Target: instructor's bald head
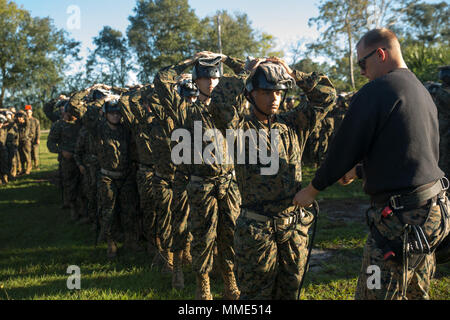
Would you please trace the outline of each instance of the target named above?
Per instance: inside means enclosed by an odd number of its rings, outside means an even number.
[[[384,75],[393,70],[399,68],[407,68],[402,56],[400,44],[397,37],[393,31],[385,28],[380,28],[378,29],[374,29],[366,33],[357,44],[358,63],[360,67],[362,75],[366,76],[369,80],[373,80]]]

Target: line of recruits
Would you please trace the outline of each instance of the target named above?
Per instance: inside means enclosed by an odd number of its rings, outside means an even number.
[[[158,71],[153,84],[124,89],[99,85],[95,85],[68,98],[63,96],[49,102],[43,107],[47,116],[54,121],[46,144],[51,152],[58,153],[63,184],[64,200],[70,208],[72,219],[101,226],[98,238],[107,242],[107,254],[111,259],[117,255],[119,242],[123,242],[123,250],[139,250],[141,239],[146,239],[147,250],[154,256],[153,263],[172,273],[172,286],[179,289],[184,287],[183,264],[191,263],[197,279],[196,299],[212,299],[209,275],[214,267],[224,280],[224,299],[281,298],[294,299],[305,270],[308,230],[313,214],[302,215],[302,224],[291,218],[297,212],[290,202],[301,184],[301,157],[308,135],[335,105],[336,93],[328,77],[316,73],[308,74],[292,70],[278,60],[254,60],[245,62],[238,59],[206,52],[202,52],[187,60]],[[274,176],[260,176],[261,163],[241,165],[212,161],[191,165],[200,156],[192,140],[190,160],[176,166],[172,160],[172,150],[178,142],[171,139],[174,129],[184,128],[194,136],[194,122],[202,124],[202,132],[212,129],[252,129],[268,131],[269,126],[280,131],[280,168]],[[307,95],[293,111],[274,115],[289,89],[298,85]],[[209,155],[214,159],[225,159],[226,149],[218,147]],[[253,247],[250,242],[255,232],[263,241],[263,248]],[[253,277],[256,268],[262,268],[260,283],[255,287]],[[235,75],[222,75],[220,69],[221,62],[229,67]],[[276,223],[276,236],[269,230],[271,221]],[[204,150],[213,140],[201,142]],[[184,74],[189,67],[193,67],[192,74]]]
[[[31,105],[26,105],[24,109],[18,111],[13,107],[6,109],[0,109],[0,184],[6,185],[10,181],[14,180],[17,176],[24,175],[29,175],[33,169],[39,170],[40,123],[39,120],[33,116],[33,110]]]
[[[292,204],[292,200],[301,187],[302,176],[301,159],[308,138],[317,126],[336,105],[336,92],[330,80],[323,74],[292,70],[283,60],[276,58],[243,60],[209,52],[199,52],[191,58],[160,70],[151,84],[126,89],[95,85],[68,98],[62,97],[45,105],[46,114],[56,119],[55,110],[63,106],[63,118],[53,124],[48,140],[48,150],[59,154],[64,194],[74,220],[97,222],[101,226],[98,238],[107,242],[107,256],[114,259],[118,252],[118,242],[123,242],[122,250],[139,250],[140,239],[145,239],[148,252],[154,256],[153,263],[172,273],[172,286],[177,289],[184,288],[183,264],[191,263],[196,276],[196,299],[207,300],[212,299],[209,276],[214,267],[224,281],[223,299],[297,299],[307,260],[309,238],[308,233],[315,215]],[[277,147],[279,160],[277,172],[267,175],[261,174],[268,165],[258,158],[256,163],[246,163],[221,161],[238,150],[227,150],[228,144],[216,136],[225,134],[228,129],[263,132],[266,144],[259,144],[260,137],[249,136],[243,154],[252,154],[251,146],[264,147],[269,155]],[[276,113],[290,89],[297,85],[306,95],[295,109],[283,113]],[[189,141],[172,139],[175,129],[186,129],[193,137],[198,135],[198,123],[202,132],[215,132],[206,138]],[[176,166],[171,155],[181,142],[190,146],[191,153],[178,154],[185,160]],[[234,74],[221,75],[221,64],[225,64]],[[272,138],[275,131],[278,136],[274,145]],[[190,76],[184,72],[192,67]],[[117,228],[119,220],[123,232]]]

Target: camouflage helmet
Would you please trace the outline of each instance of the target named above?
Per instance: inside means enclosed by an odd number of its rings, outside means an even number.
[[[246,91],[250,93],[251,92],[256,89],[277,90],[287,90],[293,88],[295,83],[294,79],[289,75],[282,65],[276,63],[270,62],[266,62],[259,65],[253,75],[248,78],[246,82]]]
[[[439,79],[442,81],[447,84],[450,84],[450,65],[445,66],[439,67]]]
[[[220,78],[221,76],[220,64],[222,57],[218,56],[214,58],[200,58],[196,63],[193,69],[192,74],[192,80],[194,81],[200,78]]]
[[[121,108],[120,109],[119,101],[119,97],[116,97],[112,99],[107,101],[103,104],[102,110],[104,114],[112,112],[119,112]]]
[[[112,93],[111,91],[100,88],[98,89],[93,90],[92,95],[92,100],[94,101],[102,99],[110,95],[112,95]]]
[[[28,117],[26,113],[24,112],[26,111],[20,110],[16,113],[16,117],[19,118],[24,118],[26,119]]]

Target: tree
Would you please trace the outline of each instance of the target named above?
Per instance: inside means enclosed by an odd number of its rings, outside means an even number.
[[[261,57],[265,57],[276,56],[281,58],[285,55],[283,51],[274,51],[275,45],[276,47],[275,41],[275,37],[267,33],[263,32],[259,37],[258,41],[258,52],[256,56]]]
[[[349,62],[348,67],[348,78],[353,89],[355,88],[354,75],[354,47],[355,39],[358,39],[366,21],[364,13],[367,9],[368,3],[366,0],[341,0],[337,1],[322,1],[319,7],[319,16],[309,20],[309,25],[316,24],[319,29],[325,28],[322,33],[319,43],[308,46],[317,52],[325,53],[328,56],[341,57],[344,53],[348,58]]]
[[[403,30],[403,33],[408,40],[417,40],[422,42],[424,46],[432,45],[439,42],[449,44],[450,36],[450,28],[448,22],[448,18],[450,15],[450,7],[445,1],[440,3],[433,4],[421,3],[415,3],[409,6],[405,11],[403,18],[405,26]]]
[[[354,59],[355,49],[355,44],[364,33],[374,28],[385,27],[392,27],[398,17],[397,15],[403,12],[418,0],[340,0],[336,1],[330,0],[321,0],[319,7],[319,16],[309,19],[309,26],[315,24],[321,33],[321,37],[317,43],[310,44],[308,47],[319,54],[324,54],[334,60],[338,60],[345,56],[347,59],[347,78],[352,89],[356,90],[354,70],[355,63]]]
[[[438,81],[438,67],[450,63],[450,51],[448,45],[442,44],[426,47],[419,43],[409,45],[402,49],[405,62],[410,70],[423,82],[428,81]]]
[[[113,29],[106,25],[100,32],[98,36],[94,38],[94,44],[96,45],[96,49],[92,52],[88,58],[86,66],[87,68],[87,77],[94,82],[107,84],[111,86],[118,86],[125,87],[129,77],[129,73],[132,69],[131,59],[131,55],[128,50],[126,38],[123,37],[121,32]]]
[[[134,16],[129,16],[130,25],[127,31],[130,46],[136,54],[140,68],[138,76],[141,82],[150,82],[156,72],[161,68],[165,66],[171,65],[193,55],[198,47],[197,39],[200,32],[200,25],[199,20],[192,9],[189,6],[187,0],[138,0],[134,12]]]
[[[79,48],[79,43],[69,39],[64,31],[57,29],[49,18],[32,18],[27,10],[18,8],[15,3],[4,0],[0,0],[0,79],[1,83],[0,106],[2,106],[5,100],[18,106],[26,104],[40,105],[43,100],[47,99],[52,89],[62,82],[67,65],[66,58],[71,55],[77,55]]]

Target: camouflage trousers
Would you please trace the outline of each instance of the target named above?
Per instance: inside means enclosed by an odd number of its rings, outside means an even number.
[[[86,173],[82,176],[82,180],[84,197],[87,201],[87,216],[91,222],[95,222],[97,213],[97,178],[98,166],[94,165],[86,165]]]
[[[241,293],[240,300],[297,300],[300,283],[305,273],[308,251],[308,229],[314,217],[310,212],[304,217],[309,222],[304,224],[299,223],[291,226],[278,226],[275,231],[272,221],[260,222],[245,217],[244,210],[237,222],[237,226],[234,241],[236,253],[237,271],[237,282]]]
[[[375,239],[373,232],[371,230],[364,248],[362,265],[356,289],[355,299],[360,300],[398,300],[402,299],[402,291],[404,287],[404,268],[402,259],[393,260],[393,259],[384,260],[384,252],[379,243]],[[421,208],[402,213],[402,218],[404,222],[410,225],[421,225],[424,232],[428,239],[430,246],[434,246],[445,237],[446,232],[445,227],[445,218],[439,205],[433,205],[428,208]],[[433,253],[424,255],[417,266],[413,269],[410,267],[407,273],[407,282],[406,299],[419,300],[429,299],[429,294],[430,284],[436,270],[434,251]],[[402,238],[405,230],[405,226],[399,219],[395,213],[392,217],[382,218],[381,214],[384,208],[372,208],[367,212],[369,223],[373,223],[381,234],[391,240],[395,239]],[[377,282],[373,282],[374,266],[379,268],[380,272],[379,283],[379,287],[373,286]]]
[[[209,273],[213,266],[214,248],[217,243],[218,255],[218,266],[223,273],[234,272],[235,254],[233,242],[236,225],[236,221],[239,215],[241,199],[237,184],[235,179],[219,177],[211,179],[199,181],[194,181],[192,178],[187,187],[190,209],[191,230],[193,238],[191,246],[191,253],[193,260],[193,269],[195,273],[202,274]]]
[[[68,201],[70,204],[75,205],[80,198],[81,177],[78,166],[73,158],[67,159],[61,156],[61,171],[62,183],[64,195],[64,199]]]
[[[40,164],[40,158],[39,160],[40,150],[40,145],[38,144],[33,144],[31,148],[31,161],[32,161],[35,168],[38,168]]]
[[[114,230],[114,223],[119,217],[125,236],[128,237],[134,237],[137,233],[136,222],[138,201],[137,197],[136,182],[135,175],[130,173],[124,175],[124,178],[118,179],[105,175],[99,172],[97,180],[100,210],[101,212],[101,232],[107,240],[109,239],[113,240]]]
[[[160,177],[155,174],[153,177],[153,187],[152,185],[154,203],[156,231],[156,235],[160,240],[162,250],[170,250],[172,245],[172,206],[173,194],[172,185],[173,181],[164,179]]]
[[[187,242],[191,239],[192,235],[190,234],[189,221],[189,215],[190,209],[188,199],[187,187],[189,180],[187,176],[177,173],[176,176],[176,181],[174,182],[173,193],[172,225],[172,251],[175,252],[180,251],[185,249]]]
[[[31,170],[32,166],[31,157],[31,149],[32,149],[31,145],[31,141],[26,140],[28,141],[20,141],[18,149],[20,157],[20,171],[24,172],[28,170]]]
[[[154,202],[152,184],[153,186],[153,178],[154,172],[152,168],[145,169],[142,167],[137,171],[136,176],[137,185],[139,196],[141,216],[142,218],[142,232],[144,237],[153,245],[155,245],[156,232]]]
[[[11,177],[15,177],[18,171],[18,161],[19,159],[18,150],[16,146],[11,146],[9,145],[7,149],[8,149],[8,171]]]
[[[0,174],[3,175],[7,175],[9,172],[9,161],[8,163],[9,158],[8,151],[6,147],[4,147],[0,146]]]

